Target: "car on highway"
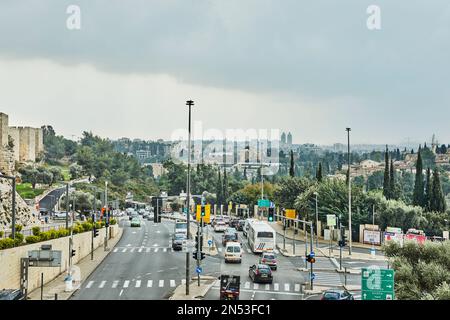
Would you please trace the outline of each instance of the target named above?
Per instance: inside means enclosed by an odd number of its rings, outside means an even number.
[[[273,280],[272,272],[269,266],[264,264],[257,264],[249,267],[249,276],[252,281],[256,283],[258,282],[263,283],[268,283],[272,284]]]
[[[24,296],[21,290],[19,289],[2,289],[0,292],[0,301],[3,300],[24,300]]]
[[[331,290],[327,290],[322,293],[321,300],[354,300],[354,298],[352,294],[348,291],[347,290],[329,289]]]
[[[243,231],[244,226],[245,222],[245,220],[238,220],[238,223],[237,221],[235,228],[237,229],[235,230],[242,231]]]
[[[274,252],[263,252],[258,263],[267,265],[273,270],[277,270],[277,261],[276,256]]]
[[[215,223],[214,227],[214,231],[217,232],[225,232],[226,228],[227,228],[227,224],[223,221],[219,221]]]
[[[53,218],[56,219],[65,219],[67,214],[67,212],[54,212]],[[70,213],[69,215],[69,220],[70,218]]]
[[[131,221],[131,222],[130,226],[133,227],[140,227],[141,225],[141,221],[138,217],[134,217]]]
[[[224,255],[225,263],[232,262],[236,262],[241,263],[242,259],[242,249],[240,243],[231,241],[226,243],[226,246]]]
[[[182,247],[183,241],[187,239],[187,237],[185,233],[175,233],[172,237],[172,247],[173,249],[179,251],[177,250],[182,250]]]
[[[175,222],[174,231],[174,233],[182,233],[187,235],[187,222],[183,220],[178,220],[178,218]]]
[[[143,215],[145,213],[145,209],[139,209],[138,211],[139,215]]]
[[[248,231],[250,227],[250,223],[257,220],[253,219],[246,219],[244,223],[243,229],[242,231],[244,236],[247,237]]]
[[[224,235],[222,237],[222,245],[224,245],[224,246],[229,242],[238,242],[238,235],[237,231],[235,232],[229,231],[225,231]]]
[[[129,215],[129,219],[130,221],[134,219],[134,218],[138,218],[139,216],[137,212],[133,212]]]

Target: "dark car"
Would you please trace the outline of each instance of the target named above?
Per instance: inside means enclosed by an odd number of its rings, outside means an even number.
[[[238,242],[238,234],[235,232],[226,232],[222,237],[222,243],[224,247],[227,243],[228,242]]]
[[[178,234],[174,234],[172,238],[172,247],[173,249],[179,251],[177,250],[182,250],[183,241],[187,239],[186,234],[182,233],[176,233]]]
[[[273,281],[272,271],[268,265],[261,264],[257,264],[250,267],[249,268],[249,276],[252,280],[254,282],[268,283],[272,283]]]
[[[235,230],[242,231],[243,231],[244,226],[245,222],[245,220],[238,220],[238,221],[235,227],[237,229]]]
[[[4,289],[0,291],[0,300],[23,300],[24,298],[24,296],[20,289]]]
[[[354,300],[354,298],[352,294],[346,290],[327,290],[322,293],[321,300]]]

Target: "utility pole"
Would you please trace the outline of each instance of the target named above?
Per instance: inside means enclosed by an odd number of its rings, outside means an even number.
[[[69,209],[69,185],[67,182],[66,187],[66,207],[65,224],[65,228],[68,229],[68,225]]]
[[[351,128],[346,128],[348,139],[348,189],[348,203],[349,223],[349,255],[353,254],[352,253],[352,237],[351,218],[351,212],[352,214],[351,207],[351,185],[350,166],[350,134]]]
[[[313,290],[313,262],[310,262],[310,272],[311,272],[310,277],[311,281],[310,279],[311,290]],[[311,251],[312,253],[313,239],[313,224],[311,221],[310,226],[311,234],[310,241],[310,245]]]
[[[194,104],[194,100],[189,100],[185,102],[189,109],[188,122],[188,165],[187,176],[188,174],[187,183],[187,240],[191,239],[190,232],[190,178],[191,156],[191,109]],[[189,254],[189,250],[187,250],[186,255],[186,295],[189,295],[189,258],[190,260]]]
[[[91,240],[91,260],[93,260],[94,256],[94,232],[96,220],[96,196],[97,192],[96,187],[94,187],[93,202],[93,203],[92,222],[94,227],[93,227],[92,231]]]
[[[319,231],[318,216],[318,193],[316,192],[314,192],[315,197],[316,213],[316,249],[318,246]]]
[[[105,245],[104,250],[107,251],[108,251],[108,230],[109,226],[108,215],[109,210],[107,196],[107,191],[108,181],[105,181],[105,223],[106,221],[105,228]]]

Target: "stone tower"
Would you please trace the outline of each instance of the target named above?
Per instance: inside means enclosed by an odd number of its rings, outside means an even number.
[[[282,144],[286,144],[286,135],[284,131],[281,136],[281,142]]]
[[[287,143],[288,145],[292,145],[292,135],[290,131],[287,136]]]

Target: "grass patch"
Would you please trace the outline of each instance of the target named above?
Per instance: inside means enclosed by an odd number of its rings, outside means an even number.
[[[29,183],[24,183],[20,184],[17,184],[16,186],[16,190],[21,197],[25,199],[32,199],[42,194],[45,190],[46,189],[34,189],[33,191],[31,184]]]

